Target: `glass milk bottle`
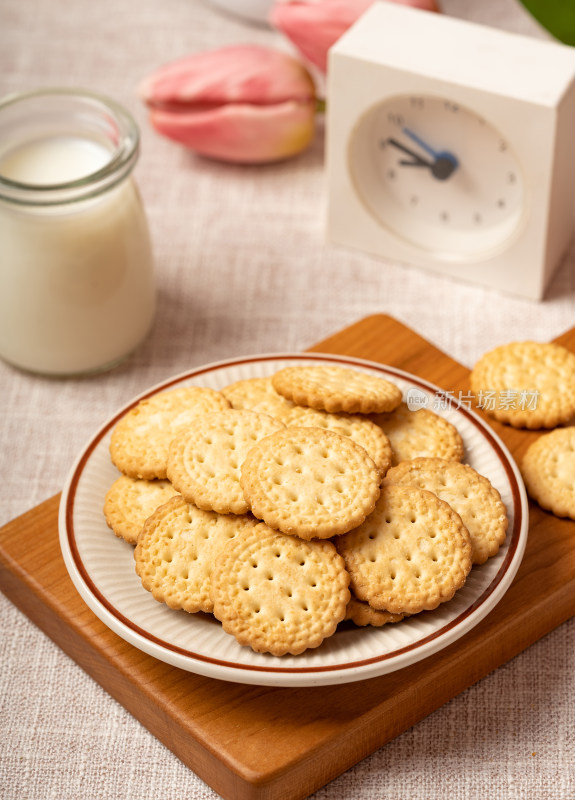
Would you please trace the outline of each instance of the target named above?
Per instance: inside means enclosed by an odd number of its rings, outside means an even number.
[[[110,368],[127,356],[144,339],[152,324],[155,308],[155,290],[149,233],[139,194],[131,175],[138,157],[139,131],[132,117],[119,105],[95,94],[57,89],[10,96],[0,103],[0,358],[28,371],[58,376],[89,373]]]

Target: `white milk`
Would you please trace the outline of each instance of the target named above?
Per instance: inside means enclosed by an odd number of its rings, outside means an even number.
[[[32,371],[57,375],[75,374],[103,369],[119,361],[139,344],[151,326],[155,305],[152,258],[147,225],[136,186],[128,175],[117,184],[92,197],[54,205],[25,205],[0,199],[0,356],[13,364]],[[0,150],[0,177],[23,184],[46,187],[86,178],[109,164],[113,153],[102,142],[78,136],[50,135]]]
[[[85,138],[62,136],[48,136],[35,140],[16,145],[8,150],[0,159],[0,174],[5,178],[27,184],[49,185],[74,181],[92,174],[110,162],[111,152],[100,143]]]

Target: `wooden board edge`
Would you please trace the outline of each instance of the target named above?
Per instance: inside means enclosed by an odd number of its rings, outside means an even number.
[[[109,648],[100,648],[85,634],[79,622],[73,628],[51,601],[50,593],[46,591],[0,548],[0,589],[3,595],[85,672],[187,766],[223,797],[236,797],[240,800],[248,800],[251,784],[246,780],[244,793],[238,793],[238,773],[234,766],[228,764],[188,730],[174,733],[174,718],[152,695],[144,700],[138,693],[139,685],[132,674],[121,668],[120,659],[111,660]],[[57,494],[12,521],[1,529],[15,530],[34,516],[38,508],[44,513],[48,510],[57,517],[60,494]],[[106,635],[118,642],[120,648],[133,648],[106,627]],[[104,627],[89,608],[85,606],[85,614]],[[110,674],[111,665],[115,668],[113,679]],[[145,704],[145,715],[141,712]],[[154,661],[151,656],[143,656]],[[171,669],[166,663],[165,669]]]
[[[240,800],[280,800],[301,800],[309,794],[299,793],[287,796],[285,792],[285,777],[288,773],[296,789],[295,772],[293,766],[288,766],[279,774],[270,773],[257,775],[252,772],[240,777],[232,771],[227,776],[219,790],[214,784],[210,783],[216,791],[227,792],[224,796]],[[482,671],[477,677],[454,691],[448,692],[448,696],[422,711],[409,725],[415,724],[444,703],[498,667],[517,655],[544,635],[552,630],[575,613],[573,606],[573,598],[565,595],[562,599],[562,618],[559,622],[553,621],[551,627],[546,628],[547,623],[544,615],[538,620],[537,634],[531,633],[522,640],[520,649],[505,656],[502,660],[496,659],[493,667],[486,672]],[[323,776],[318,779],[318,783],[311,788],[314,791],[334,779],[362,759],[406,729],[404,724],[396,731],[374,745],[369,736],[376,736],[373,720],[365,722],[363,739],[364,745],[359,751],[354,753],[353,761],[341,768],[334,768],[333,763],[330,763],[330,752],[325,754],[325,769],[317,772]],[[151,727],[144,725],[186,764],[205,780],[209,782],[199,770],[203,768],[189,762],[189,753],[178,752],[180,745],[175,749]],[[356,328],[359,336],[363,325],[391,319],[385,315],[373,315],[362,320],[349,327]],[[108,685],[99,680],[86,665],[72,654],[68,653],[77,663],[113,696],[115,695]],[[125,695],[120,692],[121,696],[115,698],[138,719],[138,699],[133,697],[133,709],[128,707],[125,701]],[[310,352],[317,351],[330,352],[330,340],[336,336],[327,339],[310,348]],[[40,507],[54,502],[58,503],[59,495],[56,495],[18,518],[15,522],[29,515],[34,515]],[[153,726],[168,727],[173,724],[172,717],[159,715]],[[222,770],[222,762],[216,758],[210,765],[210,769]],[[426,340],[421,339],[428,349],[431,345]],[[3,582],[0,562],[0,588]],[[172,734],[164,733],[165,737],[169,740]],[[21,609],[27,616],[32,617],[26,610]],[[407,328],[411,335],[416,336],[411,329]],[[568,334],[563,334],[558,340],[565,338]],[[58,642],[59,646],[66,652],[65,648]],[[444,358],[451,358],[440,352]],[[93,670],[98,673],[99,667]],[[395,324],[403,325],[395,320]],[[467,371],[464,367],[458,366],[463,370]],[[45,632],[51,639],[50,633]],[[284,793],[277,794],[278,790]],[[302,770],[306,772],[303,764]],[[248,781],[245,785],[242,781]],[[32,592],[35,587],[31,586]],[[18,603],[13,603],[19,607]],[[501,650],[498,655],[502,655]],[[0,550],[0,559],[2,554]]]

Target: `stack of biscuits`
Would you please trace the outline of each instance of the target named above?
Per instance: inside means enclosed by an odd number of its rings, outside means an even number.
[[[284,368],[269,377],[240,380],[220,391],[195,386],[168,390],[140,402],[121,419],[111,434],[110,458],[122,474],[107,493],[103,512],[113,532],[135,545],[136,570],[145,589],[172,608],[213,614],[239,643],[275,656],[296,655],[321,644],[346,619],[359,626],[391,624],[449,601],[463,585],[471,569],[497,553],[505,539],[508,521],[500,495],[487,479],[462,462],[465,447],[455,426],[428,409],[408,410],[397,385],[376,375],[337,365],[301,365]]]

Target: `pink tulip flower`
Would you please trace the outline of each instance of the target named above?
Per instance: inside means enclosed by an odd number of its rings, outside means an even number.
[[[204,156],[229,162],[246,163],[263,163],[284,159],[300,153],[311,143],[315,129],[316,96],[313,80],[304,66],[290,55],[260,46],[240,45],[191,55],[161,67],[140,85],[140,96],[150,109],[150,121],[156,131]]]
[[[309,62],[319,68],[324,74],[327,70],[327,58],[328,50],[343,34],[372,4],[375,0],[279,0],[271,10],[269,20],[271,25],[284,34],[298,49]],[[391,0],[400,4],[435,12],[440,11],[435,0]]]

